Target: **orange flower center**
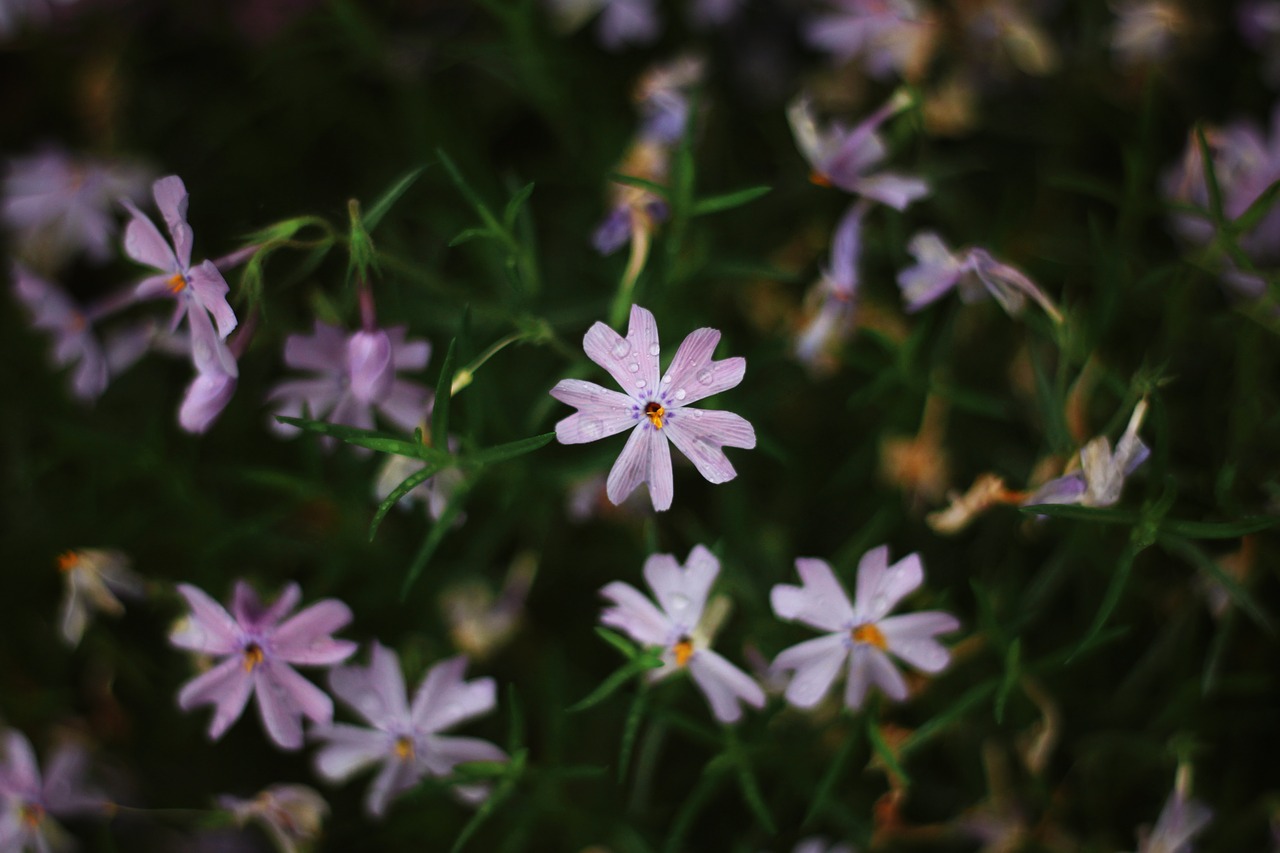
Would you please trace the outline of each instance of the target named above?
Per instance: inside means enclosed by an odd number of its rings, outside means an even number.
[[[397,739],[394,746],[396,757],[402,761],[411,760],[414,756],[414,748],[413,741],[405,735]]]
[[[74,551],[69,550],[57,556],[56,560],[57,570],[63,573],[68,572],[77,566],[80,561],[80,555]]]
[[[21,818],[28,828],[34,830],[42,821],[45,815],[45,811],[43,807],[37,803],[26,802],[22,805],[20,810]]]
[[[675,645],[673,649],[677,666],[682,668],[686,666],[693,654],[694,648],[692,641],[687,637],[682,637]]]
[[[653,425],[655,429],[663,429],[663,419],[666,415],[664,407],[659,403],[655,401],[651,401],[645,406],[644,413]]]
[[[826,175],[815,170],[810,173],[809,178],[810,182],[816,185],[829,188],[833,185],[831,179]]]
[[[261,648],[255,643],[251,643],[244,649],[244,656],[243,665],[246,672],[252,672],[255,667],[263,663],[264,659],[264,654]]]
[[[176,273],[167,280],[169,291],[174,294],[180,293],[186,287],[188,283],[184,276],[180,273]]]
[[[851,632],[852,639],[856,642],[870,644],[881,650],[887,649],[887,643],[883,634],[873,623],[867,623],[855,627]]]

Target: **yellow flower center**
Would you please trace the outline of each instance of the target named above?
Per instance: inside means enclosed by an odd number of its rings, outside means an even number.
[[[675,645],[673,649],[677,666],[682,668],[686,666],[694,652],[694,647],[692,641],[687,637],[682,637]]]
[[[881,650],[887,649],[887,643],[883,634],[873,623],[867,623],[855,627],[851,632],[852,639],[856,642],[870,644]]]
[[[43,807],[37,803],[27,802],[22,805],[20,810],[21,820],[29,829],[34,830],[42,821],[45,815],[45,811]]]
[[[80,561],[80,555],[74,551],[69,550],[59,555],[56,559],[57,570],[63,573],[68,572],[77,566]]]
[[[263,663],[264,659],[264,654],[261,648],[255,643],[250,643],[244,650],[244,656],[243,665],[246,672],[252,672],[255,667]]]
[[[645,406],[644,413],[653,425],[655,429],[663,429],[663,419],[666,415],[664,407],[659,403],[655,401],[651,401]]]
[[[403,736],[397,739],[394,746],[396,757],[402,761],[411,760],[415,754],[413,741],[409,737]]]
[[[171,293],[176,294],[185,289],[188,283],[184,276],[180,273],[176,273],[169,278],[167,284]]]

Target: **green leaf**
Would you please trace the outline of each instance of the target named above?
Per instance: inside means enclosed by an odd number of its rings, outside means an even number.
[[[451,248],[465,243],[475,239],[501,239],[488,228],[467,228],[449,241],[448,246]]]
[[[492,212],[466,180],[460,171],[443,149],[437,148],[436,153],[449,176],[460,192],[476,212],[489,231],[496,235],[502,234],[503,230]]]
[[[899,747],[899,754],[904,758],[912,752],[925,744],[957,722],[974,706],[982,701],[997,688],[997,681],[993,679],[972,688],[957,700],[950,703],[946,711],[933,717],[912,732]]]
[[[810,806],[802,821],[801,827],[807,827],[822,813],[828,802],[831,791],[852,754],[853,747],[857,743],[857,739],[851,730],[844,738],[840,748],[832,761],[828,765],[818,785],[810,799]]]
[[[372,238],[365,228],[361,214],[359,202],[354,198],[348,201],[348,209],[350,224],[350,233],[348,250],[349,258],[347,273],[349,281],[355,273],[360,279],[368,279],[370,270],[379,271],[379,262]]]
[[[535,185],[531,181],[513,194],[504,211],[503,222],[507,232],[512,232],[521,209],[530,197]]]
[[[610,172],[607,177],[609,181],[646,190],[665,201],[669,198],[669,188],[664,185],[645,179],[617,172]]]
[[[625,780],[634,744],[648,699],[649,691],[646,684],[637,692],[627,716],[620,744],[617,775],[618,784],[622,784]]]
[[[766,805],[745,752],[737,738],[736,731],[732,726],[725,726],[725,735],[728,752],[735,766],[737,778],[745,801],[755,815],[757,820],[770,836],[776,834],[776,827]]]
[[[997,693],[994,705],[995,718],[998,723],[1002,724],[1006,702],[1020,676],[1020,638],[1017,638],[1009,645],[1005,661],[1006,671]]]
[[[444,468],[444,464],[427,465],[410,475],[395,488],[379,506],[371,522],[368,535],[371,542],[374,538],[376,533],[387,513],[408,493]]]
[[[1269,185],[1249,206],[1245,211],[1232,222],[1230,228],[1237,235],[1247,234],[1271,211],[1280,193],[1280,180],[1276,180]]]
[[[606,699],[630,680],[648,670],[660,667],[663,661],[655,655],[649,653],[629,661],[609,676],[589,694],[578,702],[566,709],[565,713],[573,714],[593,707]]]
[[[1226,222],[1221,187],[1217,177],[1211,150],[1206,139],[1203,125],[1197,124],[1194,130],[1194,134],[1201,158],[1209,199],[1209,212],[1214,223],[1220,227]]]
[[[876,720],[869,715],[867,721],[867,731],[869,740],[875,752],[885,764],[889,771],[898,777],[904,786],[910,786],[910,780],[889,746],[881,734]]]
[[[363,216],[364,227],[370,232],[374,231],[385,215],[399,198],[413,185],[424,170],[424,167],[417,167],[401,177],[387,190],[380,196]]]
[[[1261,531],[1276,525],[1280,518],[1261,516],[1252,516],[1229,522],[1204,522],[1167,519],[1161,523],[1161,532],[1193,539],[1230,539]]]
[[[1211,576],[1222,585],[1234,604],[1251,618],[1262,629],[1273,636],[1277,635],[1277,627],[1274,620],[1247,589],[1228,573],[1213,559],[1191,541],[1175,534],[1164,532],[1157,537],[1157,542],[1167,551],[1183,558]]]
[[[466,824],[453,845],[452,853],[459,853],[470,838],[492,814],[496,808],[509,798],[519,780],[523,776],[527,759],[527,750],[522,750],[512,756],[506,777],[497,785],[492,793],[480,804],[471,820]]]
[[[606,628],[598,626],[594,630],[599,637],[619,651],[626,660],[634,660],[643,653],[643,649],[624,637]]]
[[[336,438],[346,443],[378,451],[422,460],[428,463],[441,463],[448,464],[450,457],[447,452],[418,443],[389,437],[377,432],[323,421],[277,415],[276,420],[281,423],[288,424],[307,431]]]
[[[773,187],[761,185],[706,198],[694,203],[691,216],[696,217],[728,210],[742,206],[770,192]]]
[[[1119,601],[1126,585],[1135,559],[1143,547],[1131,541],[1126,547],[1113,573],[1106,592],[1090,626],[1074,650],[1067,659],[1067,663],[1089,647],[1102,630]]]
[[[456,338],[451,340],[436,385],[431,424],[432,442],[447,447],[452,383],[455,370]]]
[[[411,587],[421,573],[448,531],[452,529],[457,518],[461,511],[471,487],[471,481],[465,481],[456,488],[443,511],[427,533],[407,572],[401,590],[401,601],[405,599]]]
[[[555,437],[554,431],[498,445],[461,456],[458,461],[459,465],[463,467],[482,465],[503,461],[529,453],[550,443]]]

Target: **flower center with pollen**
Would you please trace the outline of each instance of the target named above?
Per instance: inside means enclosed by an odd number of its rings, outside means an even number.
[[[57,556],[56,560],[58,571],[63,573],[68,572],[77,566],[80,561],[80,557],[75,551],[67,551]]]
[[[243,665],[246,672],[252,672],[255,667],[263,663],[264,659],[264,654],[260,646],[255,643],[250,643],[245,649],[243,654],[244,656]]]
[[[674,645],[673,650],[677,667],[685,667],[692,656],[694,651],[694,647],[692,642],[688,636],[679,638],[681,639]]]
[[[168,290],[174,294],[180,293],[186,287],[188,283],[185,277],[180,273],[176,273],[167,280]]]
[[[22,822],[30,829],[34,830],[42,821],[45,815],[45,810],[39,803],[27,802],[22,804],[20,812]]]
[[[414,756],[414,745],[412,739],[406,736],[401,736],[395,741],[394,750],[398,760],[405,761],[411,760]]]
[[[655,401],[651,401],[645,406],[644,413],[653,425],[655,429],[663,429],[663,419],[666,414],[664,407],[659,403]]]
[[[854,627],[850,633],[854,642],[870,644],[881,650],[885,650],[888,647],[883,633],[873,623],[867,623]]]

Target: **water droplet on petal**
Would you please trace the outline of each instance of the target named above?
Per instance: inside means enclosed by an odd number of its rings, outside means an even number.
[[[674,610],[682,610],[688,607],[690,603],[689,598],[683,594],[677,593],[672,598],[671,603]]]
[[[669,374],[663,376],[661,380],[662,384],[668,384],[671,382],[671,378]]]
[[[692,414],[695,419],[701,419],[703,416],[703,411],[698,409],[692,410]]]
[[[631,351],[631,344],[625,339],[621,339],[613,346],[613,354],[616,358],[620,359],[626,356]]]
[[[644,379],[640,379],[636,381],[636,388],[644,388],[647,384]]]
[[[628,370],[632,373],[636,373],[639,371],[639,367],[638,363],[633,362],[628,365]]]
[[[660,352],[660,344],[656,343],[651,344],[649,348],[649,354],[652,356],[658,356]]]
[[[703,367],[696,373],[697,380],[704,385],[709,385],[712,383],[714,376],[712,369],[708,367]]]
[[[581,431],[584,436],[590,439],[600,438],[604,431],[602,422],[598,419],[594,418],[590,418],[585,420],[581,427]]]
[[[683,400],[687,397],[687,393],[685,389],[681,388],[675,392],[675,398],[678,400]]]

